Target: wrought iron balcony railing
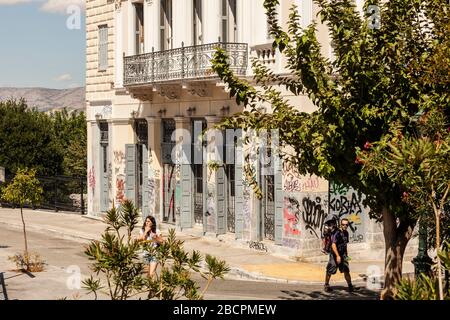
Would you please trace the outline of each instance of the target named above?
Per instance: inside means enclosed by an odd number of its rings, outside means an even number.
[[[210,44],[186,47],[125,57],[124,60],[124,86],[133,86],[137,85],[159,83],[188,79],[198,79],[217,78],[216,74],[212,69],[211,60],[217,47],[223,48],[228,54],[230,61],[231,70],[237,75],[245,76],[246,72],[248,60],[248,45],[241,43],[212,43]]]

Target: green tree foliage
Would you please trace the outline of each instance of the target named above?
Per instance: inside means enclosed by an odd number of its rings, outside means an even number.
[[[70,113],[65,109],[61,111],[52,112],[50,116],[53,122],[53,130],[55,142],[63,155],[63,172],[65,175],[76,176],[86,176],[87,160],[87,131],[85,114],[82,112],[78,112],[74,111]]]
[[[87,164],[86,155],[87,136],[85,114],[74,112],[70,113],[65,110],[55,112],[49,115],[28,107],[27,103],[23,100],[12,100],[0,101],[0,165],[6,168],[7,173],[15,173],[20,167],[34,167],[39,175],[53,176],[63,174],[73,176],[78,175],[85,176]]]
[[[36,169],[38,174],[43,175],[53,175],[60,174],[62,170],[63,155],[55,142],[53,138],[52,123],[51,119],[45,114],[28,108],[24,100],[8,100],[0,103],[0,165],[4,167],[8,173],[15,173],[20,167],[31,167]]]
[[[6,187],[2,188],[1,197],[4,201],[18,205],[20,208],[21,217],[23,225],[23,229],[25,248],[25,257],[28,257],[28,245],[27,240],[26,227],[23,215],[23,208],[25,204],[36,205],[40,204],[42,198],[43,190],[35,176],[37,171],[33,169],[30,170],[26,169],[18,169],[18,170],[14,178]]]
[[[394,125],[392,134],[386,134],[383,139],[375,143],[370,148],[357,153],[363,164],[362,175],[379,174],[386,175],[392,182],[398,184],[403,191],[403,201],[409,204],[415,209],[412,213],[429,223],[434,220],[435,232],[435,247],[441,251],[441,231],[442,217],[449,214],[443,210],[449,205],[450,187],[450,133],[447,129],[449,125],[441,106],[439,104],[436,109],[429,110],[419,118],[417,126],[417,134],[404,137],[402,128]],[[437,269],[439,289],[439,297],[443,299],[443,289],[441,261],[437,258]],[[435,214],[430,219],[430,212]]]
[[[215,279],[222,278],[229,269],[224,262],[206,254],[205,261],[197,250],[189,253],[184,250],[182,241],[178,240],[173,229],[169,231],[169,236],[157,249],[149,242],[144,242],[133,236],[133,232],[136,228],[140,217],[139,211],[135,207],[132,202],[128,200],[122,203],[119,209],[114,207],[107,212],[105,219],[107,226],[101,240],[91,242],[86,249],[85,253],[93,263],[91,268],[97,275],[101,274],[106,278],[106,282],[92,276],[83,281],[84,288],[93,293],[97,296],[99,290],[106,288],[111,300],[125,300],[136,296],[149,299],[173,300],[182,298],[193,299],[202,299],[211,282]],[[140,256],[142,249],[155,256],[160,262],[160,272],[150,279],[144,271],[144,265]],[[200,274],[207,282],[204,288],[200,293],[200,287],[193,278],[193,274]],[[200,269],[203,261],[206,266],[204,271]]]
[[[380,9],[381,27],[373,27],[371,13],[366,13],[361,17],[351,0],[330,1],[322,0],[313,1],[320,7],[319,18],[328,28],[332,43],[334,59],[330,60],[322,56],[322,48],[317,38],[317,24],[313,23],[305,29],[301,27],[299,14],[295,7],[291,9],[286,32],[279,23],[277,13],[278,0],[265,0],[264,4],[270,28],[270,34],[274,38],[273,47],[286,58],[287,75],[276,74],[256,59],[252,61],[254,76],[254,84],[238,78],[231,72],[226,53],[219,49],[213,58],[213,68],[230,89],[230,94],[247,107],[245,111],[225,121],[220,127],[235,127],[261,129],[278,129],[280,144],[293,148],[293,154],[283,154],[284,159],[293,163],[301,174],[313,173],[326,179],[350,186],[367,195],[366,204],[371,207],[370,216],[382,222],[386,246],[385,273],[385,286],[381,298],[392,298],[402,275],[402,262],[405,249],[417,220],[414,207],[402,200],[403,192],[402,186],[389,178],[385,172],[362,172],[363,163],[357,153],[372,143],[384,140],[386,135],[392,134],[392,125],[401,126],[402,135],[408,137],[416,132],[417,124],[410,120],[419,112],[441,104],[448,118],[449,94],[447,83],[430,81],[430,69],[418,67],[438,56],[437,52],[445,51],[449,34],[441,31],[448,27],[449,5],[443,1],[433,0],[410,0],[366,1],[364,7],[365,13],[369,5],[377,5]],[[293,95],[307,95],[317,108],[313,113],[302,112],[300,106],[294,106],[282,91],[286,89]],[[264,113],[259,108],[263,104],[270,104],[274,112]]]
[[[442,296],[440,296],[440,290],[438,278],[434,276],[421,275],[418,279],[414,280],[408,279],[404,279],[398,284],[397,288],[397,292],[395,298],[398,300],[437,300],[439,299],[450,300],[450,290],[448,282],[449,281],[447,278],[447,284],[446,288],[442,290]],[[439,255],[439,259],[447,273],[450,271],[450,253],[446,245],[446,249],[442,251]]]

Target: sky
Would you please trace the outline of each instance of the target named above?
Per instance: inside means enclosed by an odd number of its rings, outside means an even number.
[[[39,87],[60,89],[71,88],[85,85],[85,55],[86,49],[84,0],[0,0],[0,87]]]

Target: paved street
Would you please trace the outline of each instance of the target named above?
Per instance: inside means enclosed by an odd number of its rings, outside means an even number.
[[[45,272],[27,275],[14,272],[14,264],[6,259],[23,248],[23,236],[20,229],[0,224],[0,271],[5,272],[5,279],[9,299],[93,299],[82,290],[72,290],[67,286],[71,284],[72,271],[79,267],[83,277],[89,274],[88,262],[83,253],[83,246],[86,241],[81,240],[77,241],[54,236],[39,232],[28,231],[28,238],[30,250],[39,252],[47,263]],[[228,279],[215,281],[206,295],[206,299],[256,299],[260,300],[267,299],[377,299],[377,293],[363,288],[354,294],[348,294],[343,286],[336,286],[334,292],[330,294],[323,294],[321,285],[295,284],[286,284],[270,282],[234,280]],[[106,299],[106,296],[100,296],[100,299]]]

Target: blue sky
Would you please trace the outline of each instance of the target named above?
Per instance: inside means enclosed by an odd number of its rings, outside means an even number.
[[[86,45],[85,34],[84,0],[0,0],[0,87],[24,87],[67,88],[85,85],[85,49]],[[71,29],[67,28],[67,22],[76,23],[77,18],[67,12],[67,6],[76,3],[81,12],[80,19],[80,28]]]

